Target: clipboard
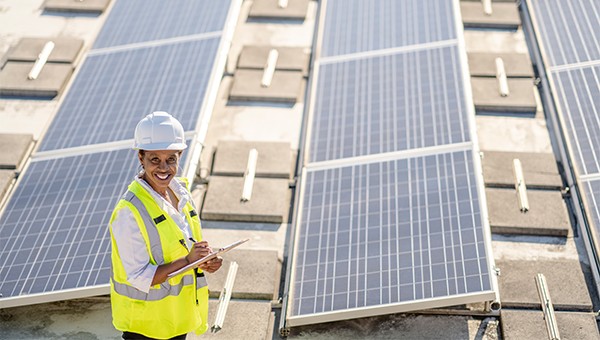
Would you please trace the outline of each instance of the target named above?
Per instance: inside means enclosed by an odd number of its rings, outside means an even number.
[[[175,276],[198,267],[199,265],[217,257],[218,256],[231,250],[250,240],[248,239],[242,239],[223,247],[196,261],[191,263],[180,269],[168,274],[167,276],[169,279]]]

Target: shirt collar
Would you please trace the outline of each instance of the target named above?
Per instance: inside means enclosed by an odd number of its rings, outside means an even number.
[[[182,182],[178,178],[173,178],[169,184],[169,187],[177,197],[179,201],[177,211],[182,212],[186,204],[192,200],[191,196],[189,192]],[[172,206],[159,194],[144,180],[140,177],[141,173],[139,174],[134,177],[136,181],[149,192],[156,202],[160,205],[163,210],[167,210],[167,208]]]

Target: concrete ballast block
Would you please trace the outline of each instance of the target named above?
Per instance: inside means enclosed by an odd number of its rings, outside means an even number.
[[[281,19],[304,20],[307,13],[309,0],[294,0],[288,1],[288,4],[286,8],[280,8],[278,5],[278,0],[254,0],[248,16],[249,18],[266,19]]]
[[[48,62],[53,63],[74,63],[82,48],[84,43],[82,39],[78,39],[65,37],[50,37],[46,38],[23,38],[7,53],[7,61],[35,62],[38,56],[48,41],[54,42],[55,46],[48,58]]]
[[[555,236],[568,236],[570,229],[570,225],[567,208],[559,191],[527,190],[527,196],[529,204],[529,210],[525,213],[521,212],[516,190],[514,189],[486,188],[486,195],[489,214],[489,221],[492,232],[500,234],[538,235]]]
[[[28,155],[30,153],[33,146],[33,136],[29,134],[0,134],[0,169],[19,169],[24,160]]]
[[[499,286],[502,307],[531,308],[541,308],[539,297],[536,286],[535,277],[538,273],[544,274],[555,310],[575,310],[588,312],[592,310],[592,303],[581,266],[577,259],[561,259],[559,260],[538,258],[533,260],[497,260],[496,265],[500,269]]]
[[[534,74],[531,60],[528,54],[522,53],[490,53],[474,52],[468,54],[469,71],[470,71],[471,76],[496,77],[496,58],[501,58],[503,61],[505,70],[507,77],[516,77],[533,78]]]
[[[491,28],[516,29],[521,25],[521,21],[516,3],[500,3],[492,2],[492,11],[491,15],[485,14],[482,2],[460,2],[461,11],[463,22],[465,27],[482,28]]]
[[[4,68],[0,73],[0,95],[13,96],[26,96],[49,97],[54,97],[60,93],[66,84],[72,73],[72,66],[67,64],[46,63],[41,71],[37,79],[30,81],[27,77],[32,68],[35,63],[7,62]]]
[[[234,82],[230,94],[230,100],[237,101],[257,101],[287,103],[296,103],[299,99],[303,85],[303,77],[301,72],[295,71],[275,71],[271,83],[269,87],[262,87],[261,82],[263,74],[263,70],[248,70],[238,69],[234,76]]]
[[[501,312],[501,322],[502,332],[505,340],[535,339],[540,338],[545,338],[547,332],[546,323],[544,319],[544,314],[540,311],[513,310],[503,309]],[[556,320],[561,339],[596,340],[599,338],[599,332],[594,314],[590,313],[562,312],[555,312]]]
[[[46,0],[44,5],[44,9],[48,11],[73,12],[94,13],[100,14],[106,9],[111,0],[87,0],[83,1],[63,0]]]
[[[275,70],[300,71],[305,75],[307,75],[310,58],[310,48],[300,47],[263,46],[244,46],[239,56],[237,67],[244,69],[264,69],[270,50],[275,48],[278,52],[278,58]]]
[[[263,250],[235,249],[223,255],[224,260],[222,268],[214,274],[206,274],[209,285],[210,297],[218,297],[220,292],[223,288],[226,280],[230,264],[235,261],[239,265],[232,291],[232,298],[274,300],[278,292],[279,286],[281,266],[277,256],[277,251],[271,250]]]
[[[488,186],[506,187],[514,188],[515,184],[513,165],[513,159],[519,159],[521,163],[527,188],[540,188],[557,190],[563,187],[562,181],[558,171],[556,160],[552,153],[514,152],[490,151],[484,151],[482,163],[483,167],[484,182]]]
[[[186,336],[188,340],[212,339],[222,339],[226,340],[233,339],[272,339],[272,329],[269,327],[272,322],[272,318],[271,303],[262,301],[240,301],[232,299],[229,303],[223,324],[222,329],[215,333],[210,330],[200,336],[190,333]],[[219,304],[219,300],[209,300],[208,322],[209,328],[214,324]]]
[[[15,172],[11,170],[0,170],[0,201],[1,203],[2,199],[7,192],[9,187],[14,179],[15,179]]]
[[[289,179],[294,167],[294,161],[289,143],[283,142],[263,142],[241,141],[222,141],[218,142],[212,174],[222,176],[243,176],[246,169],[249,151],[253,148],[257,149],[258,153],[258,159],[256,169],[256,177],[282,178]]]
[[[477,111],[490,112],[531,113],[536,111],[537,105],[534,94],[534,85],[532,79],[509,78],[508,81],[509,95],[505,97],[500,95],[499,81],[495,78],[472,77],[471,80],[473,95],[473,100]]]
[[[211,176],[206,196],[203,203],[202,215],[202,219],[208,220],[231,221],[263,222],[268,223],[281,223],[286,222],[290,204],[290,198],[289,181],[285,179],[273,179],[255,178],[252,193],[251,199],[245,203],[241,201],[244,179],[240,177]]]

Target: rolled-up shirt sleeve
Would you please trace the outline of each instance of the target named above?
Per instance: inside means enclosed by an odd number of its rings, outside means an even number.
[[[126,273],[128,282],[134,287],[141,291],[148,293],[157,268],[158,266],[150,263],[150,257],[147,251],[147,247],[132,211],[126,207],[118,211],[112,223],[112,230],[113,234],[121,261]]]

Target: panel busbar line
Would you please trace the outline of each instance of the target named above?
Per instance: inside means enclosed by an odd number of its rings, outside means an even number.
[[[89,56],[85,61],[72,86],[43,139],[37,152],[46,151],[131,139],[137,122],[150,112],[157,110],[167,111],[175,115],[187,132],[195,129],[219,44],[221,38],[211,38],[121,51],[112,53]]]
[[[488,263],[479,201],[471,150],[319,170],[305,170],[298,236],[295,253],[296,261],[294,270],[292,314],[287,318],[291,325],[338,320],[345,318],[344,312],[369,307],[360,316],[378,315],[378,310],[397,305],[396,311],[402,311],[402,305],[419,304],[430,299],[437,300],[432,304],[427,304],[427,308],[445,305],[444,299],[462,295],[477,297],[476,301],[492,300],[494,296]]]
[[[318,89],[316,93],[309,148],[310,162],[315,162],[465,142],[469,142],[468,112],[464,98],[464,84],[461,78],[457,46],[448,46],[352,60],[321,64],[318,73]]]
[[[547,68],[558,66],[600,60],[600,2],[587,0],[529,0],[535,15],[536,30],[543,43],[541,47],[544,54],[545,62]]]
[[[112,8],[107,19],[94,44],[93,49],[98,49],[153,41],[199,34],[222,31],[230,6],[231,0],[173,0],[166,3],[162,0],[118,0]]]
[[[326,18],[323,30],[323,42],[321,48],[321,57],[327,57],[413,45],[456,39],[457,38],[454,9],[452,1],[428,0],[327,0],[325,12]]]

